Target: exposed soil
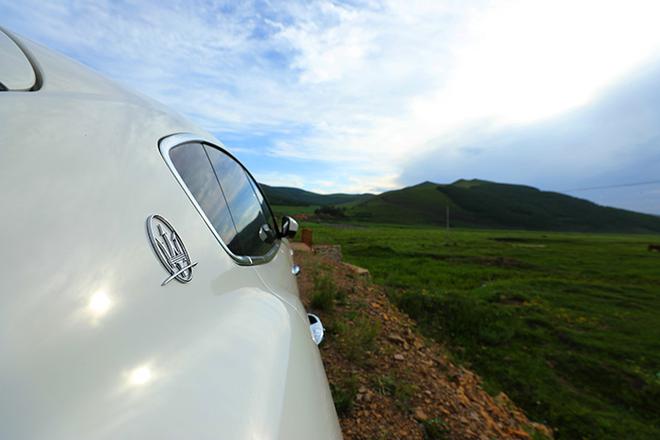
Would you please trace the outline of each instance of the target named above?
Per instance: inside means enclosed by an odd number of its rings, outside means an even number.
[[[503,392],[494,398],[482,389],[480,377],[470,371],[451,362],[446,349],[438,343],[423,338],[416,330],[414,322],[390,303],[383,288],[370,282],[368,275],[359,274],[354,267],[306,252],[296,252],[296,261],[303,268],[298,281],[304,305],[319,315],[326,327],[326,336],[320,347],[328,378],[331,384],[340,415],[340,422],[345,439],[533,439],[552,438],[552,432],[546,426],[530,422],[522,411],[515,406]],[[332,306],[314,310],[311,306],[311,300],[318,288],[318,277],[330,277],[337,294]]]

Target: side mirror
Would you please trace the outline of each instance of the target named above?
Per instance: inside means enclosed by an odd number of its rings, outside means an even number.
[[[310,330],[312,337],[313,341],[318,345],[321,343],[324,337],[324,332],[325,330],[319,317],[313,314],[308,313],[308,318],[310,325]]]
[[[282,219],[282,224],[281,228],[280,237],[293,238],[296,234],[298,230],[299,226],[296,220],[289,216],[284,216]]]

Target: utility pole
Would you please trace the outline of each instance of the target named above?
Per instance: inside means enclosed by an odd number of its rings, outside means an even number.
[[[449,243],[450,221],[449,205],[447,203],[446,208],[446,225],[445,244],[448,245]]]

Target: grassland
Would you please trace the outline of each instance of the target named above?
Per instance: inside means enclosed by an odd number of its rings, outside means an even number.
[[[285,215],[314,214],[314,211],[319,208],[319,205],[298,206],[286,205],[273,205],[272,209],[279,222],[280,218]]]
[[[309,224],[314,230],[315,243],[341,243],[346,261],[369,268],[376,282],[387,286],[394,301],[412,316],[427,335],[447,343],[456,357],[481,374],[491,392],[505,391],[534,418],[555,427],[559,439],[660,439],[660,254],[648,252],[647,244],[660,241],[660,236],[468,230],[452,230],[448,237],[440,228],[366,225],[358,226]]]

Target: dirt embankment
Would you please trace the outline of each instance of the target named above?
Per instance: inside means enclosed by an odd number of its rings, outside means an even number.
[[[368,275],[360,274],[354,267],[306,252],[296,252],[296,261],[303,268],[299,280],[301,296],[306,307],[320,316],[326,328],[326,336],[320,348],[340,419],[344,439],[535,439],[552,438],[552,431],[545,426],[533,423],[503,393],[493,398],[482,389],[480,378],[470,371],[451,362],[444,347],[423,337],[416,331],[414,322],[390,303],[383,289],[369,281]]]

